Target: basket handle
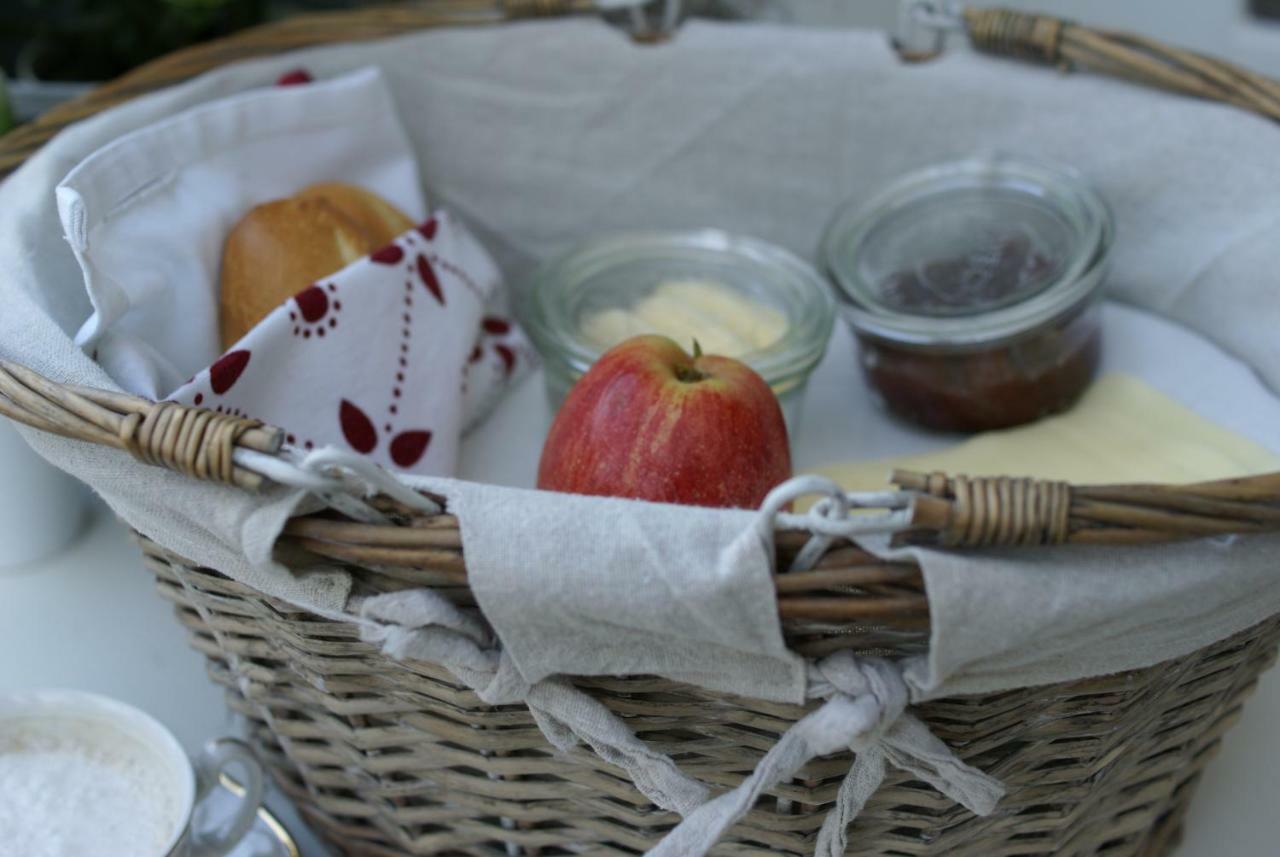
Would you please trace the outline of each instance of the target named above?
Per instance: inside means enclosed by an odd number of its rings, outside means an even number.
[[[1280,530],[1280,472],[1187,485],[1127,485],[1073,486],[1065,482],[1005,477],[970,477],[895,471],[890,480],[902,489],[916,493],[911,529],[899,541],[948,547],[977,547],[1068,543],[1128,545]]]
[[[993,55],[1014,57],[1054,66],[1066,71],[1081,68],[1205,99],[1230,104],[1280,122],[1280,82],[1235,64],[1132,33],[1084,26],[1059,17],[1002,8],[963,7],[953,10],[931,0],[922,0],[906,8],[900,34],[933,32],[932,48],[922,50],[911,47],[912,38],[897,38],[894,44],[903,60],[914,62],[928,60],[940,54],[945,30],[963,30],[975,50]]]
[[[35,372],[13,362],[0,360],[0,414],[49,433],[129,451],[139,461],[159,465],[198,478],[230,484],[251,491],[259,490],[266,481],[263,476],[234,463],[234,450],[242,448],[273,455],[282,449],[284,432],[255,421],[171,402],[154,402],[140,397],[96,389],[55,383]]]

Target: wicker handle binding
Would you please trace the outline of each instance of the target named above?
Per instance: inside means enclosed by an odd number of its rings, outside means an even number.
[[[53,434],[125,450],[146,463],[163,466],[196,478],[227,483],[253,492],[263,486],[265,477],[234,463],[234,449],[243,448],[274,455],[282,449],[284,432],[257,422],[169,402],[153,402],[139,397],[72,385],[58,385],[36,372],[9,361],[0,361],[0,414]]]
[[[1005,477],[975,478],[896,471],[891,480],[902,489],[920,493],[914,507],[913,528],[904,541],[948,547],[977,547],[1072,543],[1125,545],[1172,541],[1182,539],[1280,530],[1280,473],[1177,486],[1144,484],[1132,485],[1074,486],[1061,482]]]

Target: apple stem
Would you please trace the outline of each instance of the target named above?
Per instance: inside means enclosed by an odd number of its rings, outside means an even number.
[[[705,373],[699,369],[692,363],[702,356],[702,348],[696,338],[692,340],[693,346],[693,356],[692,360],[688,365],[680,366],[675,370],[675,374],[678,380],[685,383],[696,383],[710,377]]]
[[[678,368],[675,373],[678,380],[684,383],[696,383],[706,379],[709,375],[689,365],[689,367]]]

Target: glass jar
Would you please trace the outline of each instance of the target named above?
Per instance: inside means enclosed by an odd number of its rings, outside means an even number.
[[[1069,408],[1089,384],[1098,366],[1101,343],[1097,301],[1107,268],[1114,229],[1111,213],[1102,198],[1073,169],[1010,155],[993,155],[928,168],[899,178],[863,204],[848,204],[837,212],[823,237],[820,255],[839,296],[841,313],[858,339],[860,364],[872,388],[891,412],[926,427],[951,431],[980,431],[1022,424]]]
[[[612,343],[587,334],[588,321],[604,311],[634,307],[665,284],[693,282],[711,285],[780,317],[786,323],[772,343],[735,355],[762,376],[778,397],[793,435],[798,422],[800,402],[809,375],[825,352],[834,321],[834,301],[826,284],[813,267],[784,249],[763,241],[713,230],[621,233],[586,241],[542,266],[519,292],[522,320],[543,358],[546,384],[553,407],[558,407],[572,385]],[[691,351],[692,341],[678,344]]]

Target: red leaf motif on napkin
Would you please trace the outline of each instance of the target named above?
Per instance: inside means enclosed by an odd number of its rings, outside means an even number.
[[[487,316],[482,320],[482,325],[485,331],[494,335],[503,335],[509,332],[511,327],[510,323],[505,319],[495,316]]]
[[[213,393],[220,395],[226,393],[239,379],[250,361],[251,355],[250,350],[237,350],[228,353],[219,358],[210,368],[210,383]]]
[[[431,217],[419,226],[418,229],[423,238],[429,241],[433,240],[437,232],[438,224],[436,217]]]
[[[329,300],[323,289],[316,285],[312,285],[295,295],[294,299],[304,320],[310,323],[314,323],[322,319],[327,313],[329,309]]]
[[[422,457],[427,449],[432,437],[432,432],[424,430],[412,430],[400,433],[392,441],[390,445],[390,456],[396,465],[403,468],[409,468],[416,464]]]
[[[494,349],[501,359],[503,363],[504,373],[509,376],[512,372],[516,358],[514,351],[508,346],[501,344],[495,344]]]
[[[416,261],[417,269],[425,287],[443,307],[445,301],[441,285],[432,266],[425,256],[418,254]]]
[[[280,76],[276,82],[276,86],[289,86],[309,83],[313,81],[312,76],[304,69],[299,68],[288,72]]]
[[[340,404],[339,418],[342,431],[345,438],[352,448],[361,453],[367,454],[373,451],[377,444],[377,432],[372,422],[361,408],[347,400],[343,399]]]
[[[390,265],[395,264],[402,260],[405,252],[397,244],[391,243],[372,253],[370,257],[372,261],[381,264]]]

